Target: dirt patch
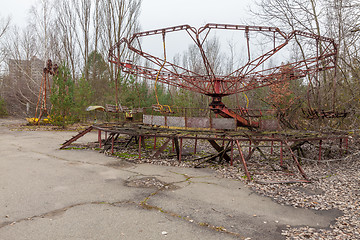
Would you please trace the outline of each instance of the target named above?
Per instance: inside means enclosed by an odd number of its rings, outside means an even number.
[[[305,187],[297,186],[293,188],[296,190],[298,190],[308,195],[322,195],[326,192],[324,190],[317,188],[313,189]]]

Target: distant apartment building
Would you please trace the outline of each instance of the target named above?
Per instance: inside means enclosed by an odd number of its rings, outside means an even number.
[[[24,60],[8,59],[8,65],[9,69],[8,76],[5,77],[3,85],[3,91],[5,100],[7,103],[10,112],[17,115],[27,115],[32,114],[36,106],[38,95],[40,85],[42,81],[42,76],[45,62],[34,55],[30,60]]]
[[[39,83],[41,82],[44,65],[44,61],[39,59],[35,56],[34,56],[29,60],[18,60],[10,59],[9,62],[9,76],[13,81],[20,82],[24,82],[29,80],[32,81]]]

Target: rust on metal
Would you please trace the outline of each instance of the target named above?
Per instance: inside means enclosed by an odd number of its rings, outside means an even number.
[[[245,161],[243,153],[241,149],[241,147],[239,141],[240,140],[236,140],[236,142],[240,155],[241,160],[244,168],[245,174],[246,172],[247,180],[250,181],[251,181],[251,177],[247,167],[246,161]]]
[[[89,127],[84,130],[80,132],[76,135],[74,136],[70,139],[63,143],[61,147],[59,148],[62,149],[63,149],[70,145],[70,144],[74,142],[86,134],[92,131],[93,130],[93,126],[91,126]]]
[[[213,156],[218,157],[225,160],[228,164],[233,165],[235,159],[239,159],[244,167],[244,172],[249,180],[251,177],[247,166],[247,162],[251,158],[256,150],[260,152],[261,156],[269,160],[259,148],[279,148],[280,165],[283,166],[284,156],[285,149],[290,155],[299,172],[307,182],[308,179],[299,162],[298,158],[294,153],[289,144],[290,142],[294,144],[301,142],[308,142],[314,144],[320,141],[339,141],[347,147],[348,143],[348,135],[343,135],[321,134],[319,133],[311,135],[302,135],[298,133],[291,134],[278,132],[269,134],[249,131],[240,131],[190,130],[186,130],[152,127],[131,123],[116,125],[95,125],[88,128],[81,132],[64,143],[61,149],[67,147],[81,137],[93,130],[98,130],[98,142],[104,150],[109,150],[113,153],[119,135],[126,135],[131,139],[126,143],[126,148],[132,139],[138,139],[138,156],[140,160],[142,156],[142,148],[145,143],[144,139],[159,138],[166,138],[165,142],[156,150],[152,158],[157,158],[165,149],[171,140],[175,149],[178,161],[182,162],[183,142],[185,140],[195,141],[195,150],[199,140],[208,141],[219,154]],[[101,132],[105,132],[108,137],[102,145]],[[234,142],[238,149],[239,156],[234,159]],[[245,158],[242,148],[251,147]],[[250,143],[248,146],[240,143]],[[230,152],[230,157],[227,153]],[[221,146],[219,143],[223,143]]]
[[[123,38],[109,50],[109,62],[113,63],[120,67],[123,72],[177,87],[200,93],[212,97],[212,101],[210,105],[211,110],[222,117],[235,119],[238,126],[244,126],[250,128],[257,128],[260,126],[259,122],[251,120],[251,117],[247,117],[229,109],[222,101],[223,97],[242,92],[279,83],[303,78],[307,76],[314,75],[320,71],[324,71],[336,68],[337,45],[333,39],[306,32],[296,30],[289,33],[288,34],[275,27],[252,26],[208,23],[204,26],[197,29],[188,25],[183,25],[136,33],[129,38]],[[205,50],[205,42],[209,37],[210,33],[219,30],[243,31],[246,37],[247,54],[248,60],[243,66],[228,73],[216,73],[214,67],[211,63],[210,59]],[[175,32],[182,33],[190,39],[191,39],[200,52],[205,70],[203,73],[196,72],[144,51],[142,44],[149,36],[161,35],[164,43],[164,58],[166,53],[165,44],[165,37]],[[313,52],[318,54],[309,54],[302,60],[287,63],[287,69],[283,65],[275,67],[266,68],[264,64],[270,62],[273,56],[284,49],[284,47],[296,41],[300,37],[305,38],[310,41],[312,40],[322,44],[315,44]],[[273,41],[273,46],[262,54],[258,56],[251,56],[249,33],[262,33]],[[142,58],[144,63],[150,63],[143,66],[123,61],[117,54],[123,47],[128,49]],[[323,48],[319,51],[319,46]]]
[[[51,94],[51,91],[50,76],[54,76],[57,75],[58,71],[58,65],[56,64],[53,65],[52,60],[48,59],[46,65],[47,66],[43,69],[42,80],[39,90],[38,99],[36,107],[34,120],[34,124],[39,124],[42,117],[50,114],[50,112],[47,106],[48,94]]]

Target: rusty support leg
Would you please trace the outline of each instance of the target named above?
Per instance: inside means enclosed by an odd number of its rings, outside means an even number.
[[[98,130],[98,136],[99,148],[103,147],[102,146],[101,134],[101,130]]]
[[[241,147],[238,140],[236,140],[236,143],[240,154],[241,160],[243,164],[244,170],[246,174],[248,181],[251,181],[251,177],[247,167],[246,161],[245,161],[243,153],[241,149]]]
[[[249,141],[249,155],[252,149],[251,145],[252,147],[252,141]]]
[[[172,138],[172,152],[176,151],[175,150],[175,140],[176,139]]]
[[[284,142],[280,141],[280,166],[283,166],[283,143]]]
[[[297,166],[299,171],[304,178],[305,180],[309,181],[309,180],[305,173],[301,167],[300,163],[298,162],[297,158],[293,152],[291,148],[288,144],[286,140],[284,142],[286,147],[288,148],[293,159]]]
[[[271,144],[271,156],[273,153],[273,149],[274,141],[272,139]],[[274,135],[272,135],[272,138],[274,138]]]
[[[198,141],[197,136],[196,134],[195,139],[194,150],[194,154],[196,154],[197,150],[197,139]]]
[[[138,140],[139,148],[139,159],[141,159],[141,150],[142,140],[142,136],[139,136],[139,142]]]
[[[180,139],[179,154],[179,163],[181,163],[182,152],[183,144],[183,140],[181,137]]]
[[[320,140],[319,143],[319,157],[318,162],[320,162],[321,161],[322,153],[321,154],[322,148],[322,140]]]
[[[230,165],[233,166],[233,144],[234,146],[233,142],[233,138],[231,141],[231,157],[230,155],[231,160],[230,161]]]
[[[171,139],[170,138],[165,141],[165,142],[158,150],[153,156],[152,158],[155,159],[153,158],[158,158],[160,155],[166,148]]]
[[[175,148],[177,156],[178,162],[180,158],[180,153],[179,142],[177,137],[174,137],[173,140],[173,148]]]
[[[92,126],[88,128],[81,132],[80,132],[75,136],[68,140],[64,143],[63,143],[62,147],[59,148],[62,149],[63,149],[68,146],[72,143],[74,142],[81,137],[90,132],[93,130],[93,126]]]
[[[114,146],[115,134],[113,134],[111,142],[112,146],[111,144],[111,152],[113,155],[114,151]]]
[[[225,148],[220,146],[220,144],[219,146],[215,140],[208,140],[208,141],[212,146],[215,149],[220,153],[221,152],[224,150],[225,150]],[[223,155],[223,158],[228,162],[232,161],[231,160],[231,159],[226,152],[226,150]]]

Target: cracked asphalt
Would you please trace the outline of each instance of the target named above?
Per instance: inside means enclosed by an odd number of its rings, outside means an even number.
[[[19,123],[12,119],[0,119],[0,239],[143,239],[277,239],[284,239],[280,231],[288,226],[306,226],[326,228],[335,217],[331,211],[315,211],[284,206],[276,203],[269,198],[257,195],[241,182],[228,179],[218,178],[212,170],[169,167],[145,164],[135,165],[88,150],[59,150],[59,145],[77,133],[62,131],[11,131],[9,125]],[[96,133],[92,132],[78,141],[95,141]]]

